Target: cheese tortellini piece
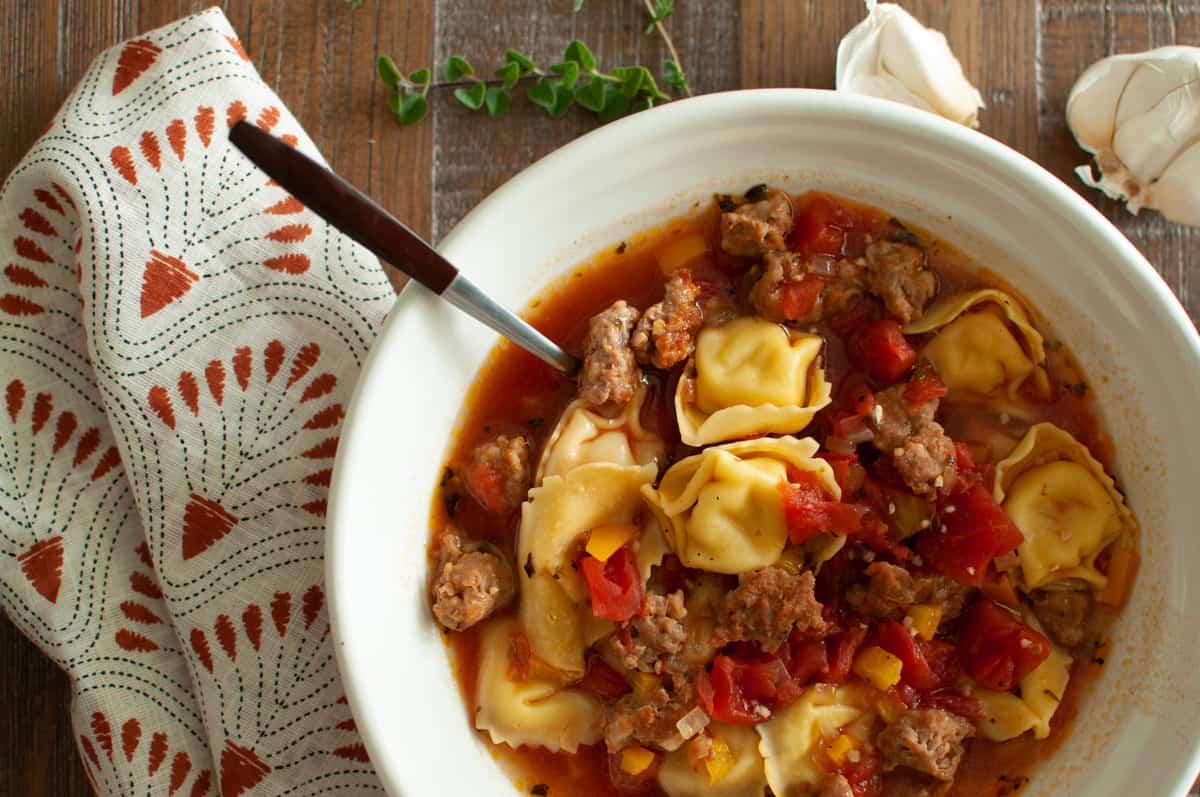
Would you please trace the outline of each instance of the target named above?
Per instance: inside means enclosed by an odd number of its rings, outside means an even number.
[[[1054,646],[1049,656],[1019,683],[1019,696],[1008,692],[999,692],[977,687],[973,692],[983,705],[983,716],[978,722],[978,730],[983,737],[996,742],[1007,741],[1032,729],[1035,739],[1046,739],[1051,731],[1051,721],[1065,694],[1073,661],[1071,656]],[[1031,625],[1037,627],[1037,621],[1027,618]]]
[[[903,329],[905,334],[914,335],[936,331],[936,336],[922,348],[922,355],[930,360],[942,381],[952,393],[961,391],[981,395],[990,395],[1003,388],[1013,397],[1028,378],[1032,380],[1038,395],[1049,396],[1050,386],[1045,367],[1046,358],[1043,337],[1033,326],[1027,313],[1010,295],[994,288],[975,291],[952,295],[935,303],[920,320],[911,323]]]
[[[685,566],[718,573],[735,574],[772,565],[780,556],[789,538],[781,489],[788,481],[788,466],[816,474],[832,498],[840,499],[840,491],[828,462],[814,457],[819,445],[810,438],[779,437],[748,440],[710,447],[673,465],[664,476],[658,489],[646,484],[641,490],[663,524],[676,554]]]
[[[762,797],[767,781],[764,773],[763,760],[758,749],[758,737],[752,729],[746,727],[713,723],[707,729],[713,736],[726,742],[733,757],[732,767],[723,777],[714,783],[710,782],[707,772],[702,766],[699,771],[692,770],[686,746],[665,755],[658,776],[659,784],[668,797]]]
[[[605,414],[577,399],[565,409],[558,424],[546,443],[536,474],[537,484],[549,476],[560,476],[581,465],[602,462],[630,466],[661,462],[664,452],[664,445],[658,437],[643,427],[640,418],[642,407],[647,396],[647,389],[643,387],[638,390],[633,399],[616,414]]]
[[[822,738],[831,738],[844,731],[864,743],[870,743],[875,719],[875,691],[863,683],[848,683],[843,685],[819,684],[810,687],[799,700],[756,728],[761,738],[759,749],[764,759],[767,782],[774,794],[784,797],[814,793],[828,775],[813,757]]]
[[[1042,423],[1031,427],[1016,448],[996,466],[994,497],[1026,538],[1017,549],[1025,588],[1030,590],[1068,579],[1081,579],[1099,591],[1108,579],[1094,567],[1097,556],[1121,534],[1136,534],[1136,522],[1112,480],[1085,446],[1064,430],[1050,423]]]
[[[484,625],[480,644],[481,658],[477,686],[476,728],[487,732],[494,743],[512,746],[535,745],[554,751],[576,752],[579,746],[597,743],[602,735],[603,706],[597,698],[583,691],[565,688],[545,680],[533,678],[520,682],[509,681],[508,672],[511,640],[518,627],[512,619],[497,619]]]
[[[657,474],[657,465],[627,466],[599,462],[576,466],[562,476],[549,476],[529,493],[529,499],[523,506],[517,546],[517,570],[520,589],[520,616],[534,656],[568,674],[583,675],[589,610],[585,602],[588,595],[586,584],[572,565],[586,532],[606,524],[644,522],[646,561],[638,561],[645,575],[665,551],[665,543],[655,538],[657,520],[646,510],[640,490],[652,484]]]
[[[819,410],[830,403],[831,389],[821,366],[822,337],[795,332],[757,317],[745,317],[703,330],[697,338],[696,351],[676,389],[675,404],[681,439],[686,445],[701,446],[761,434],[794,434],[805,428]]]

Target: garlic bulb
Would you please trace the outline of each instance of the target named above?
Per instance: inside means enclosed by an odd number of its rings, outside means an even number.
[[[1097,181],[1089,165],[1079,166],[1075,171],[1088,186],[1097,187],[1116,200],[1125,199],[1127,210],[1136,214],[1143,206],[1159,210],[1168,220],[1200,226],[1200,91],[1196,82],[1200,76],[1200,47],[1171,46],[1140,53],[1112,56],[1096,62],[1080,76],[1069,95],[1066,112],[1068,124],[1081,148],[1093,154],[1101,176]]]
[[[925,27],[898,5],[866,0],[868,16],[842,39],[838,47],[836,65],[836,90],[889,99],[938,114],[952,121],[973,127],[978,125],[978,109],[983,107],[983,100],[978,90],[968,81],[942,33]]]

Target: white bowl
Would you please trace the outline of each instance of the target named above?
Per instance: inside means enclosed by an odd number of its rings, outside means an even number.
[[[442,251],[485,290],[509,307],[522,308],[549,280],[604,247],[710,199],[714,191],[736,191],[763,180],[800,190],[814,185],[886,208],[957,245],[1016,285],[1046,317],[1086,367],[1118,452],[1118,476],[1143,526],[1143,563],[1131,602],[1113,630],[1114,648],[1065,745],[1036,771],[1025,795],[1183,795],[1200,769],[1200,608],[1188,602],[1188,573],[1199,572],[1200,426],[1189,414],[1200,396],[1200,339],[1177,300],[1143,257],[1102,215],[1039,166],[984,135],[900,105],[820,91],[771,90],[711,95],[644,112],[597,130],[536,163],[491,195],[446,238]],[[359,729],[384,784],[393,795],[517,794],[471,726],[427,605],[425,552],[432,493],[468,387],[496,337],[415,284],[401,296],[365,366],[341,437],[328,515],[328,590],[341,670]]]

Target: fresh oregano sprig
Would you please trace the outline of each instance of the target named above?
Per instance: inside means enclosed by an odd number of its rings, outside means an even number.
[[[642,66],[625,66],[603,71],[591,51],[582,41],[574,40],[566,47],[562,60],[543,69],[524,53],[511,49],[506,51],[504,64],[490,78],[478,77],[472,64],[465,57],[454,55],[448,58],[442,68],[443,80],[434,81],[430,69],[420,69],[405,75],[387,55],[379,58],[378,69],[381,80],[390,90],[388,104],[402,125],[412,125],[422,120],[428,112],[428,96],[431,89],[452,89],[454,98],[471,110],[485,109],[492,118],[502,116],[509,111],[516,86],[524,84],[526,98],[555,118],[562,116],[575,104],[595,114],[603,122],[670,100],[671,96],[663,92],[648,69]],[[664,82],[679,92],[687,86],[676,60],[664,72]]]

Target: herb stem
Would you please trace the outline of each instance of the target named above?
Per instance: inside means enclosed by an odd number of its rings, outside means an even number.
[[[406,91],[426,93],[430,90],[450,89],[462,87],[470,87],[481,81],[485,86],[496,86],[503,85],[504,79],[499,77],[493,78],[482,78],[468,77],[452,81],[436,80],[424,85],[411,82],[406,78],[402,78],[397,84]],[[530,80],[556,77],[552,73],[536,70],[528,73],[518,78],[518,83]]]
[[[662,20],[657,19],[654,6],[651,0],[643,0],[646,9],[652,19],[655,19],[654,25],[657,32],[662,39],[672,60],[679,65],[682,74],[682,64],[671,37],[664,26]],[[682,87],[685,96],[689,97],[693,96],[690,85],[687,81],[685,75]]]

